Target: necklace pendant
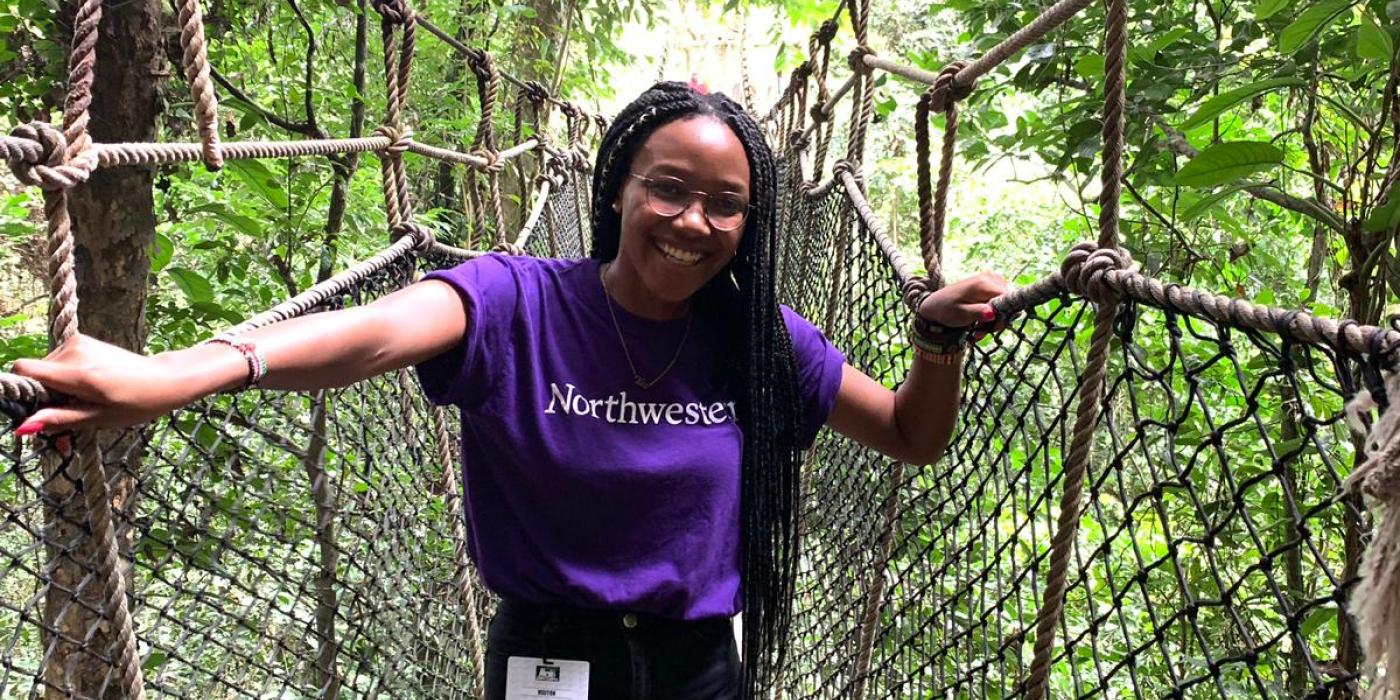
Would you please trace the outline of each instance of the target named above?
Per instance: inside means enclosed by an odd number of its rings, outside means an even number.
[[[640,388],[645,389],[649,389],[654,383],[653,381],[649,381],[637,375],[634,375],[634,381]]]

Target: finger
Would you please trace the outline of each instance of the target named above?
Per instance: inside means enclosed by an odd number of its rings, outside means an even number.
[[[44,408],[32,415],[27,422],[35,422],[43,424],[43,433],[51,434],[97,426],[102,412],[95,406],[79,404],[72,404],[59,407]]]
[[[13,364],[12,371],[16,374],[26,376],[39,382],[49,389],[64,394],[81,398],[90,398],[90,392],[85,372],[73,365],[46,360],[22,359]]]

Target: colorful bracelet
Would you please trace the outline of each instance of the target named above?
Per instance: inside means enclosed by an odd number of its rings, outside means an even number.
[[[930,352],[916,345],[913,348],[914,355],[921,360],[937,365],[946,366],[961,366],[965,355],[964,349],[960,348],[951,352],[939,352],[941,353]]]
[[[248,375],[244,385],[238,390],[245,390],[256,386],[267,375],[268,365],[265,356],[252,342],[222,335],[209,339],[205,344],[217,344],[226,345],[235,349],[243,356],[248,366]]]

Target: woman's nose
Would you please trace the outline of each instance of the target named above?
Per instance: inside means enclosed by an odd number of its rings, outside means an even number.
[[[710,226],[704,210],[703,200],[699,197],[692,197],[685,207],[676,217],[678,223],[689,229],[705,234],[710,233]]]

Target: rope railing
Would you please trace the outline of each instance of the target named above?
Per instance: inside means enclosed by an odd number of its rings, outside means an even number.
[[[1123,141],[1126,34],[1126,9],[1119,0],[1108,0],[1105,46],[1104,166],[1102,172],[1099,243],[1076,246],[1067,256],[1059,273],[991,302],[1003,320],[1076,296],[1096,303],[1085,360],[1074,381],[1076,406],[1059,478],[1060,497],[1048,550],[1039,562],[1046,572],[1033,632],[1021,638],[1034,640],[1031,662],[1015,674],[1022,681],[1015,691],[1032,700],[1048,696],[1057,630],[1065,625],[1066,594],[1074,577],[1072,559],[1085,506],[1083,493],[1104,405],[1110,341],[1119,330],[1118,309],[1122,303],[1145,304],[1181,318],[1201,319],[1219,328],[1276,335],[1283,342],[1331,349],[1339,357],[1368,357],[1375,368],[1355,404],[1384,408],[1384,403],[1366,403],[1372,394],[1386,395],[1379,376],[1400,371],[1400,331],[1317,317],[1300,311],[1257,306],[1236,298],[1159,282],[1136,271],[1127,252],[1117,248]],[[882,69],[931,85],[921,98],[916,119],[920,246],[927,277],[917,277],[911,264],[884,231],[866,197],[858,173],[858,159],[840,164],[827,181],[807,185],[800,201],[818,203],[838,184],[851,211],[902,287],[905,305],[917,309],[925,296],[942,286],[941,253],[947,218],[947,196],[954,159],[959,101],[969,96],[976,79],[1084,9],[1088,1],[1067,0],[1052,7],[973,63],[954,62],[936,73],[912,69],[862,51],[852,56],[869,68]],[[1368,672],[1377,693],[1385,693],[1391,679],[1376,675],[1377,666],[1393,659],[1399,644],[1383,622],[1400,618],[1400,599],[1392,591],[1400,580],[1399,558],[1387,553],[1400,547],[1400,530],[1391,518],[1366,557],[1367,584],[1358,587],[1351,608],[1365,615],[1358,625],[1368,650]],[[814,133],[828,127],[837,99],[825,95],[822,79],[817,81],[824,102],[812,110],[810,121],[796,105],[804,98],[806,88],[790,83],[770,114],[776,123],[776,135],[792,133],[790,168],[801,176],[801,154]],[[1385,412],[1367,446],[1370,457],[1344,485],[1353,492],[1362,481],[1378,503],[1392,502],[1400,489],[1377,484],[1399,482],[1400,442],[1385,432],[1395,419]],[[852,690],[862,694],[871,675],[876,619],[882,613],[883,577],[875,576],[857,615]],[[896,548],[888,535],[896,526],[905,471],[896,463],[888,475],[895,488],[883,497],[875,546],[877,572],[885,567]],[[929,165],[931,149],[927,123],[933,113],[944,113],[946,120],[936,187]],[[857,109],[852,115],[851,142],[863,138],[855,123],[862,117]],[[854,71],[843,87],[859,86],[860,74]],[[830,278],[841,280],[845,265],[836,265]],[[794,81],[808,81],[808,72],[798,71]],[[998,656],[1015,647],[1008,642],[999,647]],[[847,244],[838,236],[834,244],[843,252]],[[818,155],[812,161],[819,173],[823,159]],[[835,312],[835,296],[827,307]]]
[[[374,136],[356,138],[220,143],[216,99],[210,79],[200,8],[196,0],[181,0],[178,6],[183,69],[194,99],[199,143],[93,143],[86,129],[101,12],[100,0],[86,0],[76,12],[69,75],[69,91],[62,130],[39,123],[22,126],[0,140],[0,153],[21,182],[43,188],[49,229],[51,292],[55,307],[51,335],[55,346],[77,334],[76,287],[73,271],[73,244],[65,191],[82,183],[95,169],[139,165],[148,166],[200,161],[216,170],[227,160],[376,152],[382,157],[387,216],[397,240],[383,251],[224,332],[237,334],[330,305],[409,257],[435,250],[432,233],[412,221],[412,205],[401,155],[405,151],[494,173],[505,161],[545,146],[543,134],[504,150],[489,148],[468,154],[419,143],[403,128],[401,115],[414,54],[415,15],[401,2],[374,3],[382,19],[388,108],[384,124]],[[81,485],[88,529],[97,551],[97,580],[102,592],[101,608],[92,612],[107,619],[113,641],[112,665],[124,697],[144,698],[145,686],[133,622],[127,603],[129,593],[116,543],[111,501],[103,458],[91,432],[75,435],[73,465]],[[20,376],[0,372],[0,396],[8,413],[26,413],[57,400],[42,385]],[[549,192],[567,168],[551,165],[552,175],[542,179],[521,243],[539,223]],[[338,683],[326,659],[334,659],[334,640],[327,640],[332,646],[323,648],[316,666],[329,682]],[[572,120],[592,118],[577,107],[558,100]],[[581,134],[570,123],[571,147]],[[499,232],[504,220],[498,205],[495,218]],[[54,688],[65,688],[67,682],[54,676]],[[327,497],[326,491],[316,491],[318,505]],[[333,633],[321,623],[321,634]]]
[[[1057,666],[1069,666],[1076,696],[1118,692],[1154,695],[1137,676],[1139,660],[1157,648],[1165,659],[1162,686],[1177,694],[1209,681],[1224,693],[1223,670],[1238,664],[1266,695],[1256,663],[1288,639],[1318,688],[1339,687],[1316,670],[1314,642],[1298,631],[1304,616],[1356,587],[1370,663],[1394,666],[1392,565],[1386,553],[1396,551],[1396,409],[1388,409],[1382,375],[1396,370],[1400,331],[1270,307],[1155,280],[1140,273],[1118,244],[1126,25],[1123,0],[1107,0],[1103,173],[1098,241],[1073,247],[1055,274],[991,301],[1002,319],[1024,318],[989,350],[973,348],[959,438],[941,472],[877,461],[826,435],[809,477],[820,507],[803,515],[812,561],[832,564],[796,593],[806,615],[836,614],[794,634],[805,652],[790,657],[789,694],[800,698],[953,694],[1045,698]],[[598,119],[536,85],[498,71],[488,53],[467,47],[399,2],[375,2],[382,19],[388,109],[374,137],[220,143],[195,3],[179,6],[185,73],[195,97],[200,143],[94,144],[85,130],[100,1],[88,0],[78,11],[64,128],[33,124],[0,138],[0,152],[22,182],[43,187],[49,226],[55,343],[78,332],[65,192],[97,168],[262,158],[373,151],[381,156],[386,217],[395,238],[382,252],[225,331],[229,335],[361,299],[361,295],[403,284],[419,260],[471,258],[485,253],[440,242],[415,219],[403,152],[474,167],[477,231],[493,216],[494,251],[556,254],[560,230],[578,234],[577,253],[587,244],[579,186],[568,175],[588,170],[579,139]],[[785,289],[809,318],[821,319],[852,361],[884,382],[907,360],[897,330],[925,295],[939,288],[959,104],[977,79],[1087,6],[1089,0],[1062,0],[975,61],[930,73],[881,59],[868,49],[869,2],[850,0],[812,36],[811,51],[765,120],[786,143],[784,213],[794,240],[784,240]],[[1275,558],[1314,546],[1308,528],[1334,527],[1342,499],[1298,505],[1297,486],[1282,485],[1296,535],[1231,580],[1212,562],[1218,598],[1182,591],[1188,603],[1166,621],[1122,622],[1124,602],[1166,567],[1182,569],[1179,548],[1218,537],[1227,520],[1208,522],[1194,483],[1204,466],[1174,464],[1180,418],[1137,413],[1145,394],[1186,384],[1211,431],[1202,451],[1220,454],[1227,431],[1248,421],[1217,422],[1197,385],[1206,367],[1233,362],[1242,402],[1254,413],[1265,382],[1284,377],[1284,392],[1351,396],[1351,367],[1370,367],[1354,410],[1382,409],[1363,463],[1344,484],[1392,505],[1367,561],[1363,584],[1336,578],[1324,560],[1307,571],[1330,577],[1314,598],[1295,602],[1272,584],[1284,631],[1214,657],[1206,639],[1202,670],[1179,670],[1165,636],[1203,610],[1229,611],[1248,576],[1267,575]],[[262,630],[258,641],[305,666],[319,692],[379,692],[388,675],[367,681],[335,664],[342,645],[369,619],[391,612],[334,603],[338,561],[371,592],[387,586],[373,572],[415,570],[409,542],[375,548],[374,537],[403,537],[386,519],[368,528],[337,511],[336,498],[355,501],[359,485],[336,488],[320,476],[387,458],[364,428],[326,418],[325,396],[316,395],[310,418],[292,410],[241,415],[239,405],[273,400],[223,397],[198,412],[277,446],[311,476],[315,537],[343,528],[368,542],[371,560],[343,554],[338,544],[322,540],[316,583],[291,593],[315,601],[315,623],[300,631],[314,649],[301,654],[276,634]],[[454,697],[464,684],[481,683],[483,602],[469,569],[451,441],[441,410],[426,412],[412,401],[409,375],[399,371],[387,393],[362,395],[352,422],[364,423],[393,396],[393,439],[412,447],[401,465],[431,463],[429,482],[453,524],[435,536],[452,571],[412,605],[454,600],[469,641],[454,649],[390,641],[417,695]],[[917,113],[920,261],[904,254],[878,220],[860,170],[874,90],[869,68],[928,83]],[[142,697],[147,677],[169,692],[161,670],[143,677],[102,455],[85,433],[68,463],[81,486],[82,516],[99,551],[91,571],[104,599],[90,611],[112,626],[109,668],[128,697]],[[419,25],[464,56],[476,74],[483,122],[468,153],[420,143],[405,128],[403,113]],[[526,103],[557,105],[569,120],[569,147],[555,149],[543,132],[501,151],[490,126],[502,82],[516,86]],[[1164,492],[1187,490],[1205,536],[1166,536],[1171,550],[1148,562],[1139,551],[1136,533],[1151,506],[1168,525]],[[498,177],[503,161],[534,151],[541,155],[529,211],[507,242]],[[238,434],[202,439],[187,417],[170,420],[165,434],[201,462],[242,469]],[[249,692],[216,673],[233,695],[286,696],[307,676],[258,661],[249,673],[264,679]],[[1140,496],[1121,484],[1134,440],[1164,425],[1171,431],[1167,446],[1144,447],[1143,469],[1176,469],[1144,479]],[[858,45],[847,64],[852,74],[832,93],[826,84],[837,19],[848,10]],[[812,181],[822,176],[839,103],[853,96],[846,152],[815,185],[804,177],[802,159],[814,137]],[[1152,368],[1134,334],[1139,315],[1160,312],[1169,359]],[[1316,459],[1335,475],[1327,425],[1298,399],[1296,428],[1314,441]],[[1249,384],[1231,342],[1239,332],[1280,365]],[[0,373],[0,398],[30,406],[55,399],[29,379]],[[1066,610],[1083,590],[1110,588],[1113,609],[1070,624]],[[936,112],[947,116],[938,178],[933,177],[928,122]],[[1226,495],[1257,540],[1238,485],[1222,453]],[[1244,483],[1285,477],[1267,426],[1259,425],[1273,464]],[[298,576],[221,541],[267,576]],[[189,665],[185,619],[175,642],[158,647]],[[1220,346],[1199,368],[1185,359],[1192,343]],[[1113,534],[1104,496],[1116,496],[1127,522]],[[337,466],[324,454],[330,428],[341,432]],[[263,516],[230,517],[231,524],[255,534]],[[1335,380],[1320,375],[1310,352],[1334,361]],[[182,519],[180,499],[144,492]],[[189,479],[196,500],[213,487],[202,473]],[[464,660],[436,676],[432,654]],[[160,579],[159,565],[141,570],[180,592],[191,583]],[[307,620],[305,611],[280,611],[272,602],[265,615]],[[200,512],[233,513],[225,495]],[[280,436],[284,428],[309,437],[305,448]],[[1115,613],[1123,641],[1103,638]],[[1097,677],[1080,686],[1085,652]],[[211,644],[226,658],[238,649],[221,638]],[[1136,626],[1153,630],[1146,644],[1131,636]],[[54,692],[74,692],[58,679],[44,681]],[[1087,346],[1076,329],[1094,318]],[[1079,526],[1089,511],[1097,517],[1088,535]],[[0,599],[0,611],[34,614]],[[1095,449],[1096,440],[1116,450],[1110,460]],[[1127,651],[1100,657],[1099,643]],[[1182,338],[1198,321],[1212,330]],[[1133,572],[1125,584],[1115,572],[1126,563]],[[816,610],[826,595],[840,604]]]

